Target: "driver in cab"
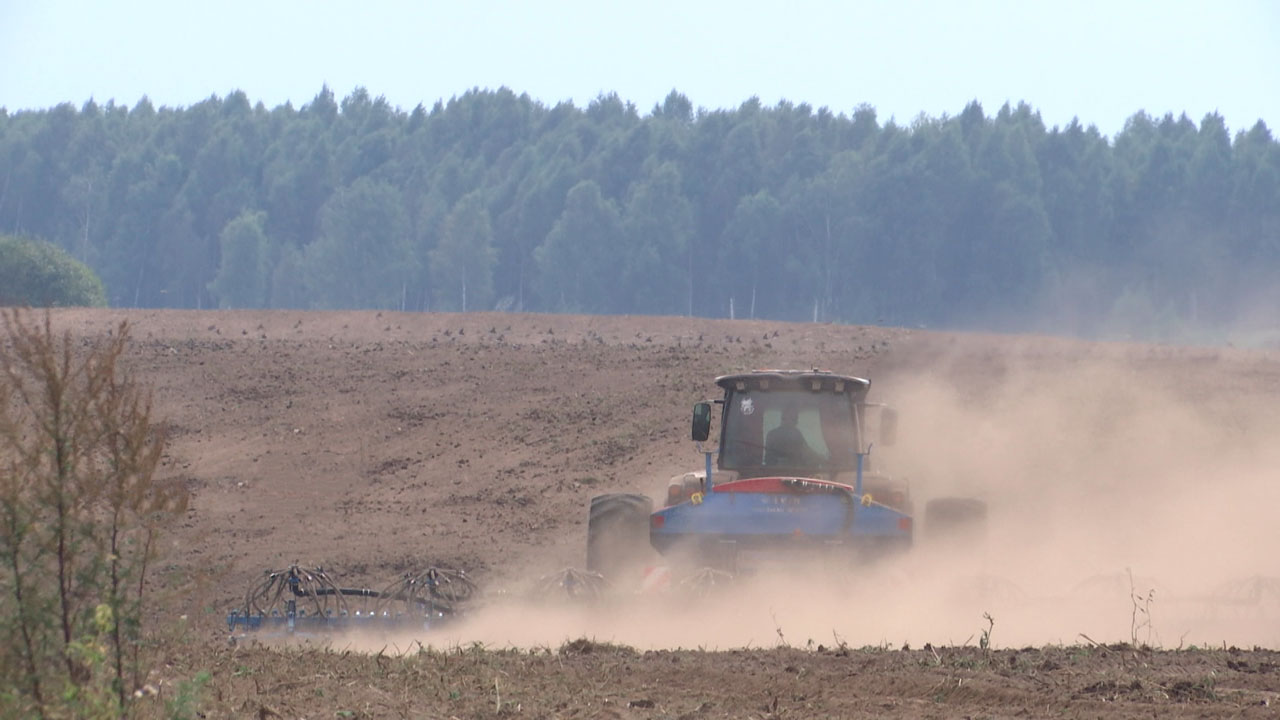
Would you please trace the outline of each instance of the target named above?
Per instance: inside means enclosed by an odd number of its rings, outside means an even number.
[[[798,426],[799,412],[796,407],[785,407],[782,411],[781,424],[767,433],[765,441],[765,466],[800,467],[820,464],[821,456],[810,447]]]

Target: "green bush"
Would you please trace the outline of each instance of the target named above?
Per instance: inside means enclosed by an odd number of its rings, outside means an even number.
[[[51,243],[42,240],[0,235],[0,305],[43,307],[66,306],[106,306],[106,297],[103,283],[91,269]]]

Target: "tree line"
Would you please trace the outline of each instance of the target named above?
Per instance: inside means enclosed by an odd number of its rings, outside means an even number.
[[[242,91],[179,108],[94,103],[0,113],[0,233],[45,238],[100,275],[111,306],[524,311],[684,315],[1172,337],[1236,326],[1268,297],[1280,266],[1280,146],[1262,120],[1232,135],[1221,116],[1156,118],[1138,111],[1113,138],[1079,122],[1049,128],[1031,106],[1006,104],[990,116],[974,101],[957,114],[885,122],[866,104],[845,113],[782,101],[770,107],[752,98],[735,109],[704,110],[675,90],[645,114],[615,94],[600,95],[583,109],[567,102],[549,106],[508,89],[478,90],[406,112],[358,87],[339,102],[327,86],[303,106],[253,104]]]

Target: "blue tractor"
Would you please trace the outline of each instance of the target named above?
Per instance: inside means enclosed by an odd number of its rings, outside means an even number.
[[[915,526],[907,485],[871,468],[872,444],[893,444],[898,420],[894,409],[865,400],[871,384],[867,379],[821,371],[763,370],[717,377],[723,398],[693,406],[692,437],[704,454],[705,469],[672,479],[663,508],[655,509],[650,497],[633,494],[607,494],[592,499],[588,525],[587,568],[615,585],[637,575],[655,552],[684,565],[733,574],[751,571],[753,560],[796,553],[809,557],[820,554],[861,560],[889,555],[911,548]],[[980,525],[987,511],[981,501],[943,497],[926,506],[927,527],[935,532]],[[713,403],[721,406],[718,449],[703,449],[711,433]]]

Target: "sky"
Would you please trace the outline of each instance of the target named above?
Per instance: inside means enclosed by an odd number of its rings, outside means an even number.
[[[753,96],[770,106],[784,99],[847,114],[863,102],[876,108],[880,119],[908,123],[919,115],[957,114],[974,99],[992,116],[1003,103],[1025,101],[1052,127],[1078,119],[1112,137],[1135,112],[1187,114],[1194,120],[1218,111],[1234,133],[1263,119],[1271,129],[1280,126],[1280,2],[1269,0],[1046,1],[976,0],[971,2],[699,0],[627,2],[608,0],[397,0],[354,2],[271,0],[0,0],[0,105],[11,112],[93,100],[133,106],[144,94],[157,106],[184,106],[238,89],[269,106],[307,103],[326,84],[341,98],[360,85],[406,111],[476,89],[509,88],[550,105],[568,100],[583,108],[599,94],[615,93],[645,113],[675,88],[701,109],[734,108]]]

